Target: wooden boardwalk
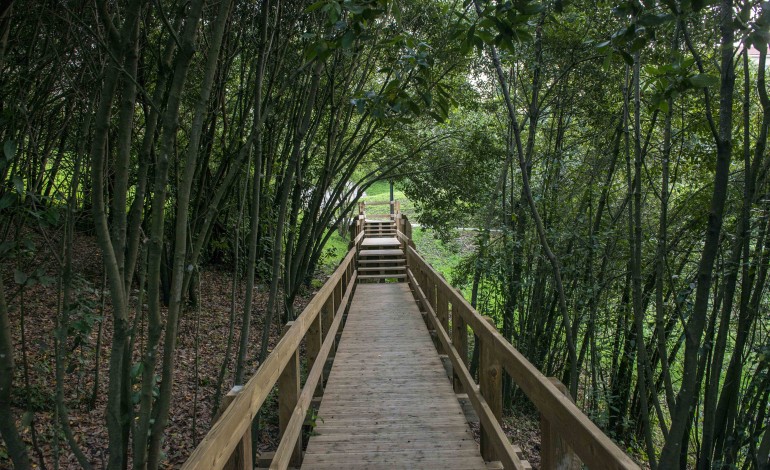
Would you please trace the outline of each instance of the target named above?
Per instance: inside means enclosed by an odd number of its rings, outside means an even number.
[[[309,439],[302,469],[339,469],[352,468],[385,469],[480,469],[486,468],[449,380],[407,283],[363,284],[357,286],[317,417],[314,435]]]
[[[221,415],[184,465],[183,470],[255,470],[252,455],[252,422],[277,385],[278,391],[278,421],[281,439],[275,452],[262,452],[258,465],[273,470],[303,469],[491,469],[532,470],[519,447],[512,444],[502,428],[503,370],[540,412],[540,464],[544,470],[591,468],[606,470],[640,470],[637,465],[577,408],[558,379],[545,377],[497,331],[490,318],[481,316],[414,248],[411,225],[395,204],[392,219],[377,221],[366,219],[362,202],[349,253],[297,318],[287,324],[285,334],[251,379],[242,387],[234,387],[223,400]],[[480,426],[480,447],[474,439],[454,390],[462,391]],[[480,347],[478,381],[468,372],[469,335],[472,331]],[[303,423],[312,418],[316,424],[303,457]],[[322,382],[328,358],[335,357],[327,382]],[[452,363],[452,381],[447,377],[442,358]],[[303,385],[300,362],[304,359],[308,371]],[[447,355],[439,357],[433,339]],[[312,410],[317,398],[321,400],[317,412]]]

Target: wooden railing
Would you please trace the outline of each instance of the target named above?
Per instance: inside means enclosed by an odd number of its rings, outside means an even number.
[[[487,461],[500,461],[505,469],[530,469],[518,446],[511,445],[501,427],[502,407],[502,371],[506,372],[541,413],[541,469],[579,469],[582,463],[596,469],[639,469],[637,465],[582,413],[569,397],[565,387],[555,379],[545,377],[498,332],[491,318],[483,317],[418,254],[411,239],[412,229],[407,217],[397,212],[394,216],[398,236],[406,253],[408,279],[430,327],[435,331],[440,353],[447,355],[453,366],[453,383],[456,392],[466,394],[481,423],[481,455]],[[357,279],[355,260],[364,236],[365,216],[362,212],[350,225],[353,236],[348,253],[335,271],[295,321],[287,323],[280,341],[255,374],[243,387],[236,387],[225,397],[220,415],[211,429],[185,463],[183,469],[253,469],[251,442],[251,423],[273,389],[277,384],[280,444],[267,465],[272,469],[299,467],[302,459],[302,429],[314,395],[322,391],[324,366],[332,351]],[[476,336],[480,346],[479,383],[468,372],[469,330]],[[300,344],[304,340],[308,374],[303,384],[300,378]]]
[[[280,444],[270,463],[270,469],[284,469],[290,466],[299,466],[301,462],[302,436],[302,427],[315,392],[322,387],[324,365],[334,346],[335,337],[340,327],[345,311],[352,296],[357,276],[355,257],[363,236],[363,230],[359,230],[351,244],[351,249],[339,266],[298,317],[292,322],[287,323],[280,341],[251,379],[242,387],[236,387],[226,397],[221,415],[184,465],[183,469],[217,470],[225,468],[254,470],[251,448],[251,423],[275,385],[278,385]],[[300,381],[300,344],[304,338],[308,375],[303,385]],[[356,221],[356,225],[362,227],[362,222]]]
[[[530,468],[517,447],[510,444],[500,425],[502,414],[502,371],[507,372],[514,382],[539,410],[541,417],[541,469],[581,469],[581,461],[592,469],[638,469],[639,467],[574,404],[564,386],[556,378],[547,378],[536,368],[498,332],[492,319],[480,315],[465,299],[461,293],[456,290],[419,255],[411,239],[411,225],[406,217],[397,213],[395,217],[398,235],[406,252],[408,278],[418,300],[438,338],[439,352],[447,355],[453,366],[453,380],[456,393],[465,393],[479,417],[481,428],[481,455],[487,461],[500,461],[506,469],[523,469]],[[480,343],[479,380],[478,385],[467,369],[469,328]]]
[[[388,205],[392,208],[389,214],[375,215],[370,215],[370,218],[393,218],[395,214],[400,213],[400,201],[396,200],[394,201],[369,201],[371,202],[362,201],[358,203],[359,209],[359,215],[365,216],[367,206],[373,206]]]

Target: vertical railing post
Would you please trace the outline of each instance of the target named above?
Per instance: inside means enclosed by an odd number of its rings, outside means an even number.
[[[436,283],[436,314],[442,329],[448,334],[450,334],[448,327],[448,301],[443,284],[439,282],[440,283]],[[439,351],[441,354],[443,351]]]
[[[322,327],[323,339],[325,340],[333,322],[335,309],[334,293],[332,292],[327,300],[324,305],[322,312]],[[332,347],[332,354],[334,351],[334,347]]]
[[[582,468],[581,462],[573,450],[562,438],[558,430],[553,428],[548,420],[542,414],[540,418],[541,440],[541,468],[545,470],[557,469],[562,470],[578,470]],[[563,394],[573,401],[566,386],[553,376],[548,378]]]
[[[490,408],[495,418],[500,422],[502,417],[502,371],[500,362],[495,353],[492,341],[483,341],[483,335],[477,334],[477,337],[481,340],[480,347],[480,356],[479,381],[480,391]],[[497,461],[490,436],[482,425],[480,445],[481,454],[485,461]],[[483,318],[495,328],[494,320],[488,317]]]
[[[335,308],[332,312],[332,319],[336,314],[336,309],[338,309],[341,303],[341,300],[343,296],[344,288],[343,283],[343,279],[339,279],[341,280],[334,286],[333,293],[334,302]]]
[[[282,438],[285,430],[293,414],[298,402],[301,391],[300,384],[300,374],[299,351],[295,350],[278,380],[279,422],[279,438]],[[302,457],[302,437],[300,433],[295,444],[290,461],[289,466],[298,467],[301,465]],[[283,336],[290,329],[294,322],[288,322],[283,329]]]
[[[225,470],[253,470],[252,449],[251,423],[250,422],[239,443],[234,450],[224,467]],[[232,388],[223,398],[219,413],[220,415],[230,406],[237,396],[243,390],[243,386],[238,385]]]
[[[426,285],[429,302],[435,313],[437,311],[436,288],[436,284],[435,280],[431,271],[426,269]]]
[[[458,304],[452,303],[451,307],[452,329],[452,343],[463,363],[467,368],[468,346],[467,325],[460,312],[463,307],[462,304]],[[463,387],[458,375],[454,372],[453,377],[453,385],[455,393],[463,393]]]
[[[309,326],[306,338],[307,366],[308,371],[312,369],[318,357],[323,341],[323,327],[322,323],[323,311],[322,307],[317,313],[314,319]],[[315,394],[320,395],[323,390],[323,369],[322,371],[318,383]]]

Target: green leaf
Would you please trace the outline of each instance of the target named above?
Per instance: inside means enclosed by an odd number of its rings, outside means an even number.
[[[670,14],[647,14],[638,18],[637,24],[648,27],[653,27],[661,25],[674,19],[674,16]]]
[[[327,2],[327,0],[321,0],[319,1],[314,3],[309,6],[305,9],[305,12],[308,13],[312,12],[324,6]]]
[[[131,367],[130,372],[130,376],[133,378],[138,378],[141,374],[143,370],[143,362],[139,361],[141,362],[136,363]]]
[[[21,195],[24,193],[24,182],[22,178],[20,176],[16,175],[12,179],[14,187],[15,188],[17,193]]]
[[[13,140],[9,139],[4,144],[3,149],[4,155],[6,160],[10,162],[14,158],[16,149],[16,145]]]
[[[25,285],[27,282],[28,278],[27,274],[17,269],[17,270],[14,271],[14,280],[17,284],[21,285]]]
[[[10,251],[16,246],[16,242],[6,241],[1,243],[0,244],[0,256],[7,256]]]
[[[698,74],[688,77],[687,81],[695,88],[704,88],[717,85],[720,83],[719,78],[703,73],[702,74]]]
[[[10,193],[6,193],[1,199],[0,197],[0,211],[9,207],[14,204],[15,198],[15,194]]]
[[[22,429],[26,429],[30,427],[33,420],[34,414],[32,411],[26,411],[22,416],[21,423],[21,427]]]
[[[355,34],[352,30],[348,30],[342,37],[340,41],[340,46],[344,49],[349,49],[352,45],[355,39]]]
[[[634,61],[633,57],[628,53],[628,52],[620,50],[619,52],[621,56],[625,63],[629,65],[633,65]]]

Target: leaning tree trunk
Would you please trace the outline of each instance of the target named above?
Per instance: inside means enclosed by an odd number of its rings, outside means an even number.
[[[516,116],[514,105],[511,99],[507,83],[496,48],[490,44],[490,50],[498,80],[500,84],[508,113],[509,118],[513,126],[514,135],[522,178],[522,187],[527,199],[539,239],[544,252],[552,267],[556,290],[558,295],[558,304],[565,330],[565,334],[570,365],[569,389],[572,396],[577,396],[578,375],[577,366],[577,352],[572,330],[572,322],[569,314],[561,272],[561,266],[558,258],[552,250],[548,241],[543,222],[533,197],[529,177],[527,173],[527,164],[521,137],[521,133]],[[473,0],[478,15],[482,12],[479,0]]]

